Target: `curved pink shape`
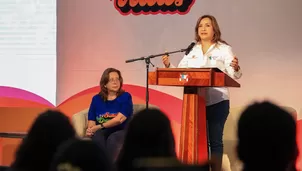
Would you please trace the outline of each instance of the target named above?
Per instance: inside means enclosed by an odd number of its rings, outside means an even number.
[[[22,99],[35,102],[46,105],[50,107],[54,107],[54,105],[47,100],[35,94],[28,91],[17,88],[4,86],[0,86],[0,97],[8,97],[13,98]]]

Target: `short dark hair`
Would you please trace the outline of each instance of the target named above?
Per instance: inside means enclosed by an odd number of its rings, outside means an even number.
[[[281,168],[288,167],[288,164],[295,161],[298,155],[298,149],[296,141],[296,123],[294,118],[291,114],[279,107],[269,102],[266,101],[261,103],[255,103],[247,107],[243,112],[238,122],[238,130],[237,134],[238,138],[238,157],[246,166],[251,167],[256,164],[259,165],[259,164],[266,165],[270,167],[274,165],[282,170]]]
[[[168,117],[161,111],[157,109],[145,109],[135,114],[134,114],[127,126],[124,142],[116,162],[117,166],[117,169],[121,171],[126,170],[132,170],[132,162],[134,159],[148,157],[167,157],[176,158],[175,146],[175,142],[170,121]]]
[[[102,146],[90,140],[85,140],[79,139],[73,138],[75,139],[70,139],[70,140],[63,143],[60,146],[57,151],[52,162],[50,169],[50,171],[55,171],[60,170],[60,167],[72,167],[77,168],[84,171],[99,171],[101,170],[106,171],[110,171],[112,167],[113,162],[110,160],[109,155],[106,150],[107,149],[102,148]]]

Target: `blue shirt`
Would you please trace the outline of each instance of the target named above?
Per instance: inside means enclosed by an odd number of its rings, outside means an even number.
[[[119,113],[120,113],[127,117],[127,119],[121,124],[107,129],[123,129],[125,126],[127,122],[132,115],[133,111],[133,106],[132,97],[128,92],[124,92],[113,100],[104,101],[99,94],[95,95],[92,99],[88,114],[88,120],[93,121],[95,121],[97,125],[101,123],[104,123],[113,118]]]

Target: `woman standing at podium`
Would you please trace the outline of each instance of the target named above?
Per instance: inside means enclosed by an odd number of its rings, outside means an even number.
[[[238,79],[241,77],[242,73],[238,64],[238,60],[233,53],[231,46],[227,44],[227,42],[221,39],[221,34],[218,23],[214,16],[208,15],[204,15],[199,18],[196,24],[195,29],[195,39],[196,43],[189,53],[183,57],[178,66],[178,68],[190,68],[213,67],[217,67],[234,79]],[[208,126],[210,145],[212,154],[218,157],[219,162],[215,170],[221,170],[221,166],[223,150],[223,132],[225,123],[229,114],[229,93],[228,88],[224,87],[213,87],[209,88],[206,88],[206,114]],[[163,56],[162,59],[164,64],[166,68],[176,68],[170,63],[169,56]]]

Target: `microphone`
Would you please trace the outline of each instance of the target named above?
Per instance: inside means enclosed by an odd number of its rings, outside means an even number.
[[[187,47],[185,54],[186,55],[188,55],[191,51],[195,45],[197,43],[193,42]]]

